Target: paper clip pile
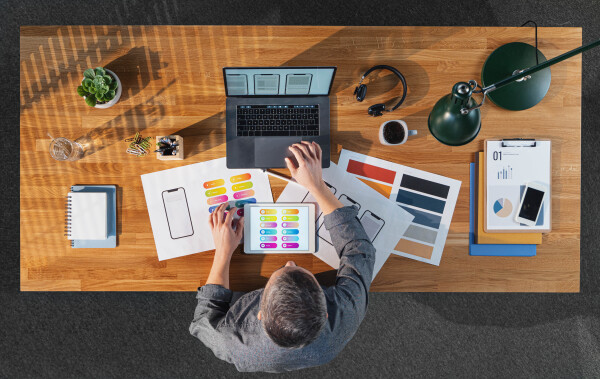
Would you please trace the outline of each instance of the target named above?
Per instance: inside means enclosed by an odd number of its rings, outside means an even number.
[[[125,142],[130,142],[126,151],[129,154],[135,155],[139,157],[146,156],[149,152],[150,147],[151,149],[151,143],[148,141],[153,137],[142,138],[138,131],[135,136],[136,137],[126,139]]]

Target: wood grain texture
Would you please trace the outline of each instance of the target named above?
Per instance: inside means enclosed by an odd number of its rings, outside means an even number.
[[[342,147],[463,181],[443,256],[439,267],[392,255],[371,286],[372,291],[476,291],[579,292],[579,274],[581,143],[581,55],[552,67],[552,84],[546,98],[534,108],[518,112],[505,111],[490,103],[482,109],[483,127],[476,141],[460,148],[438,144],[427,130],[427,117],[434,103],[458,81],[480,78],[482,63],[495,48],[512,41],[534,42],[531,28],[475,27],[297,27],[251,26],[38,26],[21,28],[20,47],[20,196],[21,286],[22,291],[193,291],[206,281],[214,253],[209,252],[158,262],[141,183],[142,174],[225,156],[225,101],[222,66],[338,66],[331,97],[332,158],[335,163]],[[536,258],[472,257],[468,255],[468,226],[469,162],[474,162],[476,152],[482,150],[484,138],[529,137],[552,139],[553,231],[544,237]],[[118,186],[118,247],[114,249],[72,249],[63,234],[65,197],[72,184],[114,184]],[[263,286],[272,271],[291,259],[315,273],[325,285],[334,279],[329,267],[311,255],[248,256],[236,251],[232,260],[231,285],[233,290],[252,290]],[[106,110],[89,108],[75,91],[87,67],[106,66],[120,76],[124,93],[116,105]],[[159,161],[153,155],[140,159],[126,154],[126,139],[139,131],[144,136],[179,134],[185,139],[185,161]],[[369,93],[365,102],[357,103],[352,94],[361,74],[376,63],[396,66],[407,78],[409,92],[404,106],[378,119],[366,115],[368,105],[388,101],[402,92],[395,77],[386,72],[372,73],[368,80]],[[549,58],[581,45],[581,28],[539,28],[539,48]],[[419,135],[400,147],[380,146],[377,134],[380,123],[392,119],[404,119]],[[55,162],[48,153],[49,134],[78,140],[86,146],[86,156],[78,162]],[[287,183],[270,177],[275,200]]]

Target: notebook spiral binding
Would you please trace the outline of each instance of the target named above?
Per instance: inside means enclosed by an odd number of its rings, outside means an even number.
[[[65,225],[64,232],[65,232],[64,236],[70,237],[71,235],[71,196],[67,196],[66,199],[65,208],[66,206],[65,215]],[[75,247],[74,246],[75,241],[73,240],[68,241],[70,242],[71,247]]]

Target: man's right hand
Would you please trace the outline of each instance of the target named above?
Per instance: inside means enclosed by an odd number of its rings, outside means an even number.
[[[303,186],[310,191],[317,201],[322,212],[326,215],[343,206],[339,200],[332,193],[325,184],[322,177],[322,152],[320,146],[314,142],[310,143],[305,141],[293,145],[289,148],[296,158],[297,166],[290,158],[286,158],[286,163],[294,180],[299,184]]]
[[[318,191],[325,187],[322,177],[322,151],[319,145],[313,141],[312,143],[305,141],[300,142],[288,147],[296,159],[297,165],[289,158],[285,158],[287,166],[292,176],[297,183],[303,186],[313,193]]]

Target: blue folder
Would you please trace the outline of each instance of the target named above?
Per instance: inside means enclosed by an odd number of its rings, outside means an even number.
[[[469,254],[473,256],[509,256],[530,257],[536,255],[536,244],[475,244],[475,227],[476,195],[477,184],[476,175],[476,163],[470,163],[470,187],[469,194],[470,198],[469,217]]]
[[[81,185],[76,185],[71,187],[71,192],[105,192],[107,195],[107,239],[99,240],[72,240],[70,245],[74,248],[115,248],[117,245],[117,234],[116,211],[116,185],[89,185],[85,186]]]

